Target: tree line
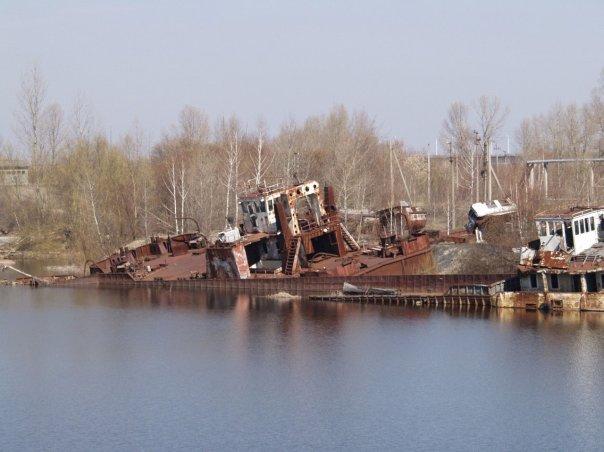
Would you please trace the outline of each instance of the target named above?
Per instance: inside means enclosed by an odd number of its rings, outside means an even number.
[[[347,213],[382,208],[401,199],[427,208],[432,228],[461,228],[471,203],[484,199],[483,142],[495,148],[507,117],[507,110],[496,96],[482,96],[470,103],[454,102],[448,109],[440,135],[440,157],[429,149],[409,149],[402,140],[383,138],[373,118],[363,111],[350,111],[343,106],[334,106],[327,114],[312,116],[300,122],[286,120],[273,135],[262,121],[249,128],[235,116],[211,120],[202,110],[185,105],[173,126],[153,143],[138,125],[114,140],[96,126],[90,107],[80,99],[67,114],[59,104],[48,102],[47,86],[38,69],[33,67],[23,78],[18,95],[18,107],[14,123],[15,142],[0,141],[0,150],[4,163],[25,160],[29,166],[29,185],[4,187],[0,195],[0,223],[3,228],[22,233],[60,234],[72,250],[87,258],[97,258],[134,239],[157,234],[173,234],[194,229],[193,218],[206,235],[223,229],[229,220],[237,222],[238,195],[261,184],[289,184],[309,178],[334,186],[343,218],[357,235],[362,229]],[[601,202],[601,189],[593,190],[585,180],[586,163],[575,165],[550,199],[526,191],[524,158],[603,155],[604,148],[604,77],[586,104],[556,105],[550,112],[523,120],[515,138],[521,157],[513,163],[496,167],[498,187],[495,198],[509,197],[519,203],[522,213],[514,240],[518,243],[529,232],[525,222],[531,212],[553,203]]]

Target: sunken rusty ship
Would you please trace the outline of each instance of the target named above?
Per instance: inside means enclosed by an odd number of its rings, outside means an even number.
[[[291,186],[275,186],[261,187],[241,194],[239,204],[241,223],[236,227],[230,227],[219,233],[216,240],[211,242],[201,233],[188,233],[165,238],[153,237],[148,243],[131,249],[127,247],[89,266],[91,276],[96,276],[144,281],[195,279],[217,279],[240,280],[263,278],[371,275],[377,276],[415,274],[431,267],[432,260],[430,243],[426,234],[422,231],[426,223],[426,213],[405,204],[375,212],[379,245],[363,249],[341,221],[331,187],[322,188],[313,180]]]
[[[218,288],[252,291],[324,292],[341,289],[344,282],[365,285],[376,285],[420,292],[446,291],[451,285],[486,281],[474,275],[429,275],[433,268],[431,243],[425,230],[426,213],[416,207],[401,203],[372,213],[375,236],[374,244],[361,246],[342,222],[332,187],[321,187],[317,181],[309,181],[288,186],[279,185],[258,187],[241,194],[239,201],[240,224],[220,232],[215,240],[210,240],[200,232],[188,233],[165,238],[153,237],[147,243],[133,248],[125,247],[105,258],[89,265],[90,277],[77,279],[77,284],[96,283],[101,286],[118,286]],[[487,282],[497,281],[497,275],[490,275]]]
[[[555,209],[542,212],[536,215],[535,222],[538,238],[522,248],[517,276],[507,281],[508,289],[496,294],[492,302],[493,306],[526,309],[540,309],[560,311],[597,311],[604,312],[604,207],[572,207],[565,209]]]

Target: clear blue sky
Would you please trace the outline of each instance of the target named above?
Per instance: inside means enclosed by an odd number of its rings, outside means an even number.
[[[115,136],[129,128],[135,119],[156,137],[177,119],[178,111],[186,104],[197,106],[213,117],[237,113],[251,129],[261,115],[274,130],[286,118],[302,119],[308,115],[325,112],[337,102],[352,108],[364,108],[375,118],[384,136],[396,136],[419,148],[437,135],[448,104],[455,99],[470,101],[482,94],[497,94],[511,110],[506,133],[513,133],[522,117],[545,111],[558,101],[586,101],[604,63],[604,1],[509,0],[503,1],[260,1],[145,1],[0,0],[0,135],[10,138],[19,80],[24,70],[34,62],[40,67],[49,85],[49,99],[58,101],[68,109],[79,92],[92,103],[104,130]]]

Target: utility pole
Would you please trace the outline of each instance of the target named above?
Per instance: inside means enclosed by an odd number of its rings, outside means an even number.
[[[594,168],[594,164],[592,163],[589,168],[590,177],[589,194],[589,205],[592,205],[596,197],[595,194],[595,185]]]
[[[390,177],[390,207],[389,205],[390,211],[390,232],[393,236],[393,220],[394,198],[394,185],[393,162],[393,144],[391,139],[389,142],[389,155]]]
[[[545,163],[543,165],[543,178],[544,194],[546,200],[548,197],[548,165],[549,164]]]
[[[479,202],[480,194],[480,180],[478,167],[479,161],[479,151],[481,139],[478,132],[479,131],[474,130],[474,150],[472,158],[473,160],[472,164],[473,168],[473,172],[471,176],[473,180],[474,192],[472,194],[474,198],[474,202]]]
[[[455,229],[455,168],[453,150],[453,144],[451,139],[448,143],[449,149],[450,172],[451,186],[450,191],[451,189],[451,230]]]
[[[483,181],[484,188],[483,197],[484,201],[490,201],[490,191],[489,187],[490,183],[490,157],[489,144],[487,140],[483,138],[483,162],[481,174]]]
[[[491,157],[492,151],[492,142],[489,141],[487,148],[487,180],[488,186],[487,199],[490,203],[492,200],[492,161]]]
[[[431,160],[430,149],[428,146],[427,159],[427,206],[431,206]],[[593,171],[592,169],[592,173],[593,175]]]

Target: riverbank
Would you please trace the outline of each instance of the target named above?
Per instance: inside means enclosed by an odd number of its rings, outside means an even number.
[[[68,249],[65,243],[52,236],[45,240],[39,237],[12,234],[0,236],[0,267],[12,267],[16,268],[24,272],[36,276],[67,275],[84,276],[83,261],[79,254]],[[23,275],[9,268],[6,268],[0,275],[0,279],[10,282],[23,276]]]

